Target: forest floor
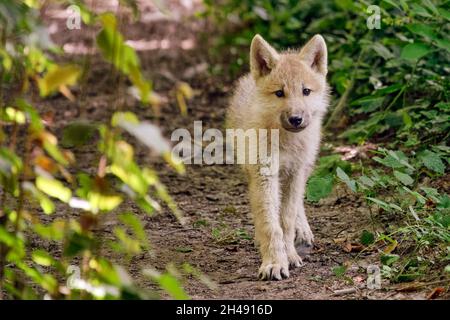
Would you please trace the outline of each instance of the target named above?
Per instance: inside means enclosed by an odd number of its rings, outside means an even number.
[[[182,226],[168,210],[153,216],[141,215],[151,243],[151,251],[124,263],[139,287],[155,288],[140,270],[151,267],[163,272],[169,263],[179,266],[185,262],[195,267],[215,283],[217,288],[212,289],[193,277],[187,277],[183,282],[186,292],[195,299],[425,299],[433,288],[425,286],[413,292],[406,292],[383,280],[381,290],[366,289],[367,267],[372,264],[378,265],[377,252],[347,252],[348,245],[358,240],[363,230],[375,231],[384,223],[380,217],[372,217],[363,202],[343,188],[337,188],[331,197],[307,206],[307,214],[316,239],[315,248],[304,258],[305,266],[291,272],[290,278],[282,281],[263,282],[257,279],[260,257],[252,241],[253,231],[246,191],[247,187],[244,176],[236,165],[186,165],[186,175],[179,175],[163,161],[151,155],[145,147],[137,145],[136,153],[141,164],[155,168],[184,215],[186,223]],[[89,61],[90,72],[85,84],[72,92],[81,99],[72,102],[61,96],[39,102],[39,109],[53,118],[52,130],[60,136],[65,125],[76,119],[107,122],[115,109],[134,111],[143,120],[147,120],[160,126],[168,139],[175,128],[193,128],[194,120],[202,120],[204,128],[222,128],[228,100],[234,79],[226,75],[213,76],[207,71],[210,66],[209,39],[203,32],[211,29],[206,23],[192,16],[193,8],[187,8],[176,1],[168,3],[170,15],[164,15],[151,4],[141,1],[139,21],[124,23],[123,33],[139,53],[144,73],[154,84],[154,89],[164,100],[159,117],[151,108],[143,107],[131,96],[127,94],[126,83],[118,83],[109,65],[90,49],[96,31],[83,26],[81,30],[66,30],[63,10],[50,9],[45,14],[55,43],[61,46],[70,58],[84,62]],[[197,93],[188,103],[188,116],[181,116],[172,88],[180,81],[186,81]],[[79,170],[94,171],[98,160],[95,143],[74,150]],[[117,222],[112,217],[101,230],[106,240],[114,238],[109,227]],[[345,276],[339,278],[332,269],[344,264],[348,266]],[[121,208],[138,212],[138,208],[125,203]],[[115,259],[115,254],[105,249],[110,258]],[[57,215],[72,214],[60,211]]]

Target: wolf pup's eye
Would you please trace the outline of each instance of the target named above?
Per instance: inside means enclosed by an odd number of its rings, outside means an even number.
[[[305,88],[303,88],[303,95],[305,96],[309,96],[311,92],[311,89]]]
[[[280,98],[283,97],[284,97],[284,91],[282,90],[277,90],[276,92],[275,90],[275,95]]]

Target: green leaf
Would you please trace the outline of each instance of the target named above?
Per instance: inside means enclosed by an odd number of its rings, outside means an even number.
[[[450,11],[447,10],[443,8],[438,8],[438,9],[440,16],[444,17],[445,19],[450,20]]]
[[[82,121],[76,121],[69,124],[65,127],[63,131],[62,146],[65,147],[78,147],[87,144],[92,138],[94,134],[96,129],[95,125]]]
[[[401,10],[401,8],[396,1],[388,0],[383,0],[384,3],[387,3],[392,6],[400,10]]]
[[[438,209],[450,209],[450,196],[446,194],[439,199]]]
[[[372,46],[372,47],[374,50],[376,52],[382,57],[386,60],[388,60],[394,57],[394,54],[387,48],[379,42],[375,42]]]
[[[423,57],[428,54],[431,50],[431,47],[423,43],[410,43],[412,44],[407,44],[402,50],[400,57],[407,60],[415,61]]]
[[[22,169],[23,165],[22,163],[22,159],[18,156],[11,150],[9,148],[1,147],[0,150],[0,172],[8,176],[13,175],[18,175]]]
[[[350,179],[348,175],[339,167],[336,169],[336,173],[339,179],[345,183],[353,192],[356,192],[356,183],[355,181]]]
[[[43,250],[39,249],[38,249],[32,252],[32,258],[34,262],[40,265],[45,266],[50,266],[54,263],[54,259],[53,258],[50,254]]]
[[[435,5],[431,0],[423,0],[421,1],[424,6],[430,10],[433,14],[438,15],[439,15],[439,13],[436,6]]]
[[[312,176],[308,181],[306,192],[307,200],[309,201],[316,202],[323,198],[327,197],[332,191],[333,187],[334,179],[332,174],[328,174],[324,176]]]
[[[74,256],[83,251],[92,249],[94,242],[91,238],[85,235],[73,232],[70,236],[67,241],[67,243],[64,249],[64,253],[62,253],[66,256]]]
[[[9,232],[2,226],[0,226],[0,243],[3,243],[10,247],[13,247],[15,242],[16,242],[16,237],[15,239],[14,235]]]
[[[448,51],[450,51],[450,41],[449,41],[445,39],[436,39],[435,42],[436,46],[440,48],[444,49]]]
[[[39,114],[35,108],[22,99],[17,99],[16,102],[17,106],[27,113],[30,123],[30,129],[35,130],[33,131],[40,132],[44,127],[44,126],[40,117]]]
[[[430,40],[433,40],[437,38],[437,36],[434,30],[435,29],[430,26],[425,24],[418,23],[414,23],[407,26],[408,29],[412,32],[419,35],[424,37]]]
[[[424,187],[420,187],[421,190],[425,192],[426,196],[432,200],[436,203],[440,203],[440,196],[438,190],[434,188]]]
[[[379,206],[380,207],[387,211],[391,211],[391,209],[392,207],[387,203],[381,200],[374,198],[370,197],[366,197],[366,199],[373,202]]]
[[[52,223],[48,225],[40,224],[35,224],[33,227],[34,231],[42,238],[56,241],[60,241],[64,238],[66,222],[65,221],[57,219]]]
[[[185,292],[178,280],[173,276],[168,274],[165,274],[160,277],[158,281],[160,286],[168,292],[174,299],[181,300],[185,300],[189,298],[189,297]]]
[[[362,175],[364,176],[360,176],[358,180],[359,183],[362,184],[367,187],[371,187],[370,188],[375,186],[375,182],[371,179],[369,177]]]
[[[103,28],[97,36],[96,41],[99,48],[105,59],[113,64],[121,72],[128,76],[132,83],[139,91],[139,97],[142,102],[146,103],[150,101],[151,89],[151,83],[145,80],[140,69],[139,59],[137,54],[134,49],[125,43],[124,39],[117,26],[116,17],[111,13],[102,13],[100,18]]]
[[[184,300],[189,299],[189,297],[176,277],[169,273],[162,274],[155,270],[151,269],[144,270],[144,274],[148,276],[153,279],[157,284],[173,298],[177,300]]]
[[[412,7],[411,10],[414,15],[417,15],[428,18],[432,18],[431,14],[423,7],[415,3],[412,3]]]
[[[344,265],[340,265],[342,266],[337,266],[332,269],[332,271],[336,277],[343,277],[345,274],[347,270],[347,267]]]
[[[403,152],[399,151],[395,151],[389,150],[386,155],[385,158],[382,159],[378,157],[374,157],[372,158],[373,160],[382,164],[388,167],[395,168],[393,169],[406,167],[413,171],[414,171],[414,167],[413,167],[408,163],[408,159]]]
[[[40,191],[30,182],[27,181],[22,183],[23,189],[31,193],[32,196],[38,201],[39,201],[40,205],[44,212],[44,213],[49,214],[53,213],[55,209],[55,205],[54,204],[44,193]]]
[[[101,14],[100,18],[103,28],[98,34],[96,39],[97,45],[106,60],[112,63],[119,70],[125,74],[128,75],[130,71],[130,66],[138,66],[138,59],[137,55],[133,49],[125,43],[123,37],[117,27],[117,22],[115,17],[112,13],[108,13]]]
[[[436,172],[440,174],[443,174],[445,170],[445,166],[440,156],[436,153],[429,150],[427,150],[418,155],[425,167]]]
[[[405,124],[405,128],[408,129],[412,127],[413,126],[413,122],[411,117],[407,111],[405,110],[401,112],[402,116],[403,123]]]
[[[147,239],[146,235],[145,230],[140,219],[134,214],[129,212],[127,212],[120,215],[119,216],[119,220],[131,228],[136,236],[142,243],[146,248],[147,244]]]
[[[144,178],[138,166],[133,163],[133,164],[126,166],[122,166],[119,164],[114,164],[110,166],[110,171],[116,176],[129,186],[136,192],[143,196],[145,196],[149,187],[147,182]]]
[[[126,122],[134,124],[139,124],[140,121],[139,120],[137,116],[132,112],[115,112],[112,117],[111,120],[111,124],[113,127],[117,127],[118,126],[120,122]]]
[[[413,191],[405,186],[402,187],[402,188],[409,193],[414,196],[419,203],[424,204],[425,204],[427,199],[419,193],[415,191]]]
[[[137,196],[134,200],[138,206],[148,214],[150,214],[150,215],[154,213],[155,209],[159,211],[160,209],[159,203],[154,200],[147,195],[143,196]]]
[[[364,230],[363,231],[361,235],[360,240],[361,244],[365,245],[366,246],[370,245],[370,244],[374,243],[375,239],[375,238],[374,234],[369,232],[370,231]]]
[[[382,264],[389,266],[393,264],[400,259],[400,257],[399,255],[391,254],[384,254],[386,255],[382,255],[380,258]]]
[[[390,207],[398,211],[403,212],[403,209],[399,206],[393,203],[389,203],[389,207]]]
[[[415,280],[421,276],[422,276],[422,274],[418,272],[414,273],[403,273],[397,276],[396,281],[401,282],[410,282]]]
[[[402,183],[406,185],[410,185],[414,183],[414,180],[409,175],[396,170],[394,172],[394,176]]]
[[[141,251],[141,245],[139,241],[130,237],[124,229],[120,227],[116,227],[115,229],[114,227],[114,233],[118,240],[119,241],[113,244],[113,248],[120,252],[122,252],[133,255],[139,254]]]
[[[55,160],[59,163],[67,167],[68,163],[68,162],[61,151],[56,143],[56,139],[54,140],[52,135],[42,135],[43,139],[44,139],[43,144],[43,146],[46,152]]]
[[[375,91],[375,95],[380,96],[384,96],[394,92],[396,92],[402,89],[403,89],[404,85],[403,83],[397,83],[383,88],[381,88]]]
[[[48,274],[44,274],[40,272],[35,268],[30,267],[25,264],[26,263],[21,262],[19,264],[18,262],[18,267],[29,277],[36,283],[40,285],[43,289],[50,292],[50,293],[54,293],[56,291],[58,284],[57,280],[52,276]]]

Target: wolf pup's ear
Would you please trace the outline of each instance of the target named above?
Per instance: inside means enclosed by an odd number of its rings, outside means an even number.
[[[251,72],[255,80],[261,77],[268,75],[275,67],[279,59],[279,56],[276,50],[269,45],[261,36],[257,34],[254,37],[251,44],[250,53],[250,66]]]
[[[301,49],[300,54],[301,59],[307,62],[313,70],[320,73],[325,76],[327,73],[327,47],[324,38],[320,35],[316,35],[310,39],[308,43]]]

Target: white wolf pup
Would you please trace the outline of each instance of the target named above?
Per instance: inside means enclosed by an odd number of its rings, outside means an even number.
[[[316,35],[299,51],[288,51],[279,53],[266,42],[259,34],[252,39],[250,54],[250,73],[239,80],[227,114],[227,127],[234,129],[279,129],[279,140],[278,169],[276,173],[269,175],[261,174],[261,164],[244,164],[244,169],[248,177],[251,209],[255,227],[255,239],[262,256],[262,262],[258,275],[261,280],[278,280],[289,277],[289,267],[301,267],[302,261],[295,248],[296,244],[312,245],[314,240],[305,212],[303,198],[308,177],[311,172],[319,149],[322,119],[327,109],[329,100],[329,88],[326,81],[327,67],[327,46],[322,36]]]

